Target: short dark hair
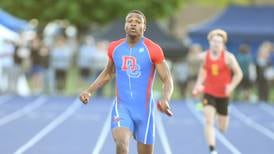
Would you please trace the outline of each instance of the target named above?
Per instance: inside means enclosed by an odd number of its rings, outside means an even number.
[[[128,14],[133,13],[134,13],[138,14],[142,16],[144,20],[145,25],[146,23],[146,18],[143,12],[139,10],[132,10],[128,12]]]

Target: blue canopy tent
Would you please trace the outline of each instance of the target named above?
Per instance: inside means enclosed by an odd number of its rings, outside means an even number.
[[[230,6],[222,13],[211,21],[207,23],[200,25],[197,27],[190,29],[188,34],[192,42],[201,44],[203,48],[208,48],[207,35],[208,32],[213,29],[218,28],[224,29],[228,34],[228,39],[227,48],[232,52],[236,52],[238,49],[240,44],[245,43],[250,45],[252,50],[253,56],[256,56],[256,52],[258,47],[262,42],[266,40],[274,42],[274,6],[250,6],[246,7],[240,6]]]
[[[0,9],[0,24],[15,32],[19,32],[23,30],[27,29],[28,25],[28,23],[27,22],[12,15],[8,13],[2,9]]]

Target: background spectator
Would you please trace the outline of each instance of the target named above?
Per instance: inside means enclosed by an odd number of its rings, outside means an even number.
[[[272,75],[272,73],[266,69],[273,67],[270,64],[270,53],[272,49],[272,45],[271,43],[266,41],[267,42],[263,42],[259,48],[256,62],[257,78],[257,85],[258,97],[260,101],[267,102],[269,98],[269,79]]]
[[[242,70],[243,74],[243,78],[240,84],[238,89],[239,89],[237,93],[236,93],[240,99],[247,100],[248,100],[252,97],[251,96],[252,85],[250,77],[251,73],[250,71],[251,71],[252,66],[254,66],[252,56],[250,51],[250,47],[246,44],[242,44],[239,48],[238,52],[236,55],[237,60]]]

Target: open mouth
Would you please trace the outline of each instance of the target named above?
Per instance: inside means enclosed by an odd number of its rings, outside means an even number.
[[[134,28],[130,28],[130,32],[136,32],[136,29]]]

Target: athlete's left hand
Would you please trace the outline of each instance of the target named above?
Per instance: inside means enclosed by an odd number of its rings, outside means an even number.
[[[173,114],[173,113],[170,108],[168,101],[164,100],[159,100],[157,103],[157,107],[160,112],[164,113],[169,116],[172,116]]]
[[[232,93],[234,89],[232,86],[233,85],[228,84],[225,89],[225,92],[226,96],[230,96]]]

